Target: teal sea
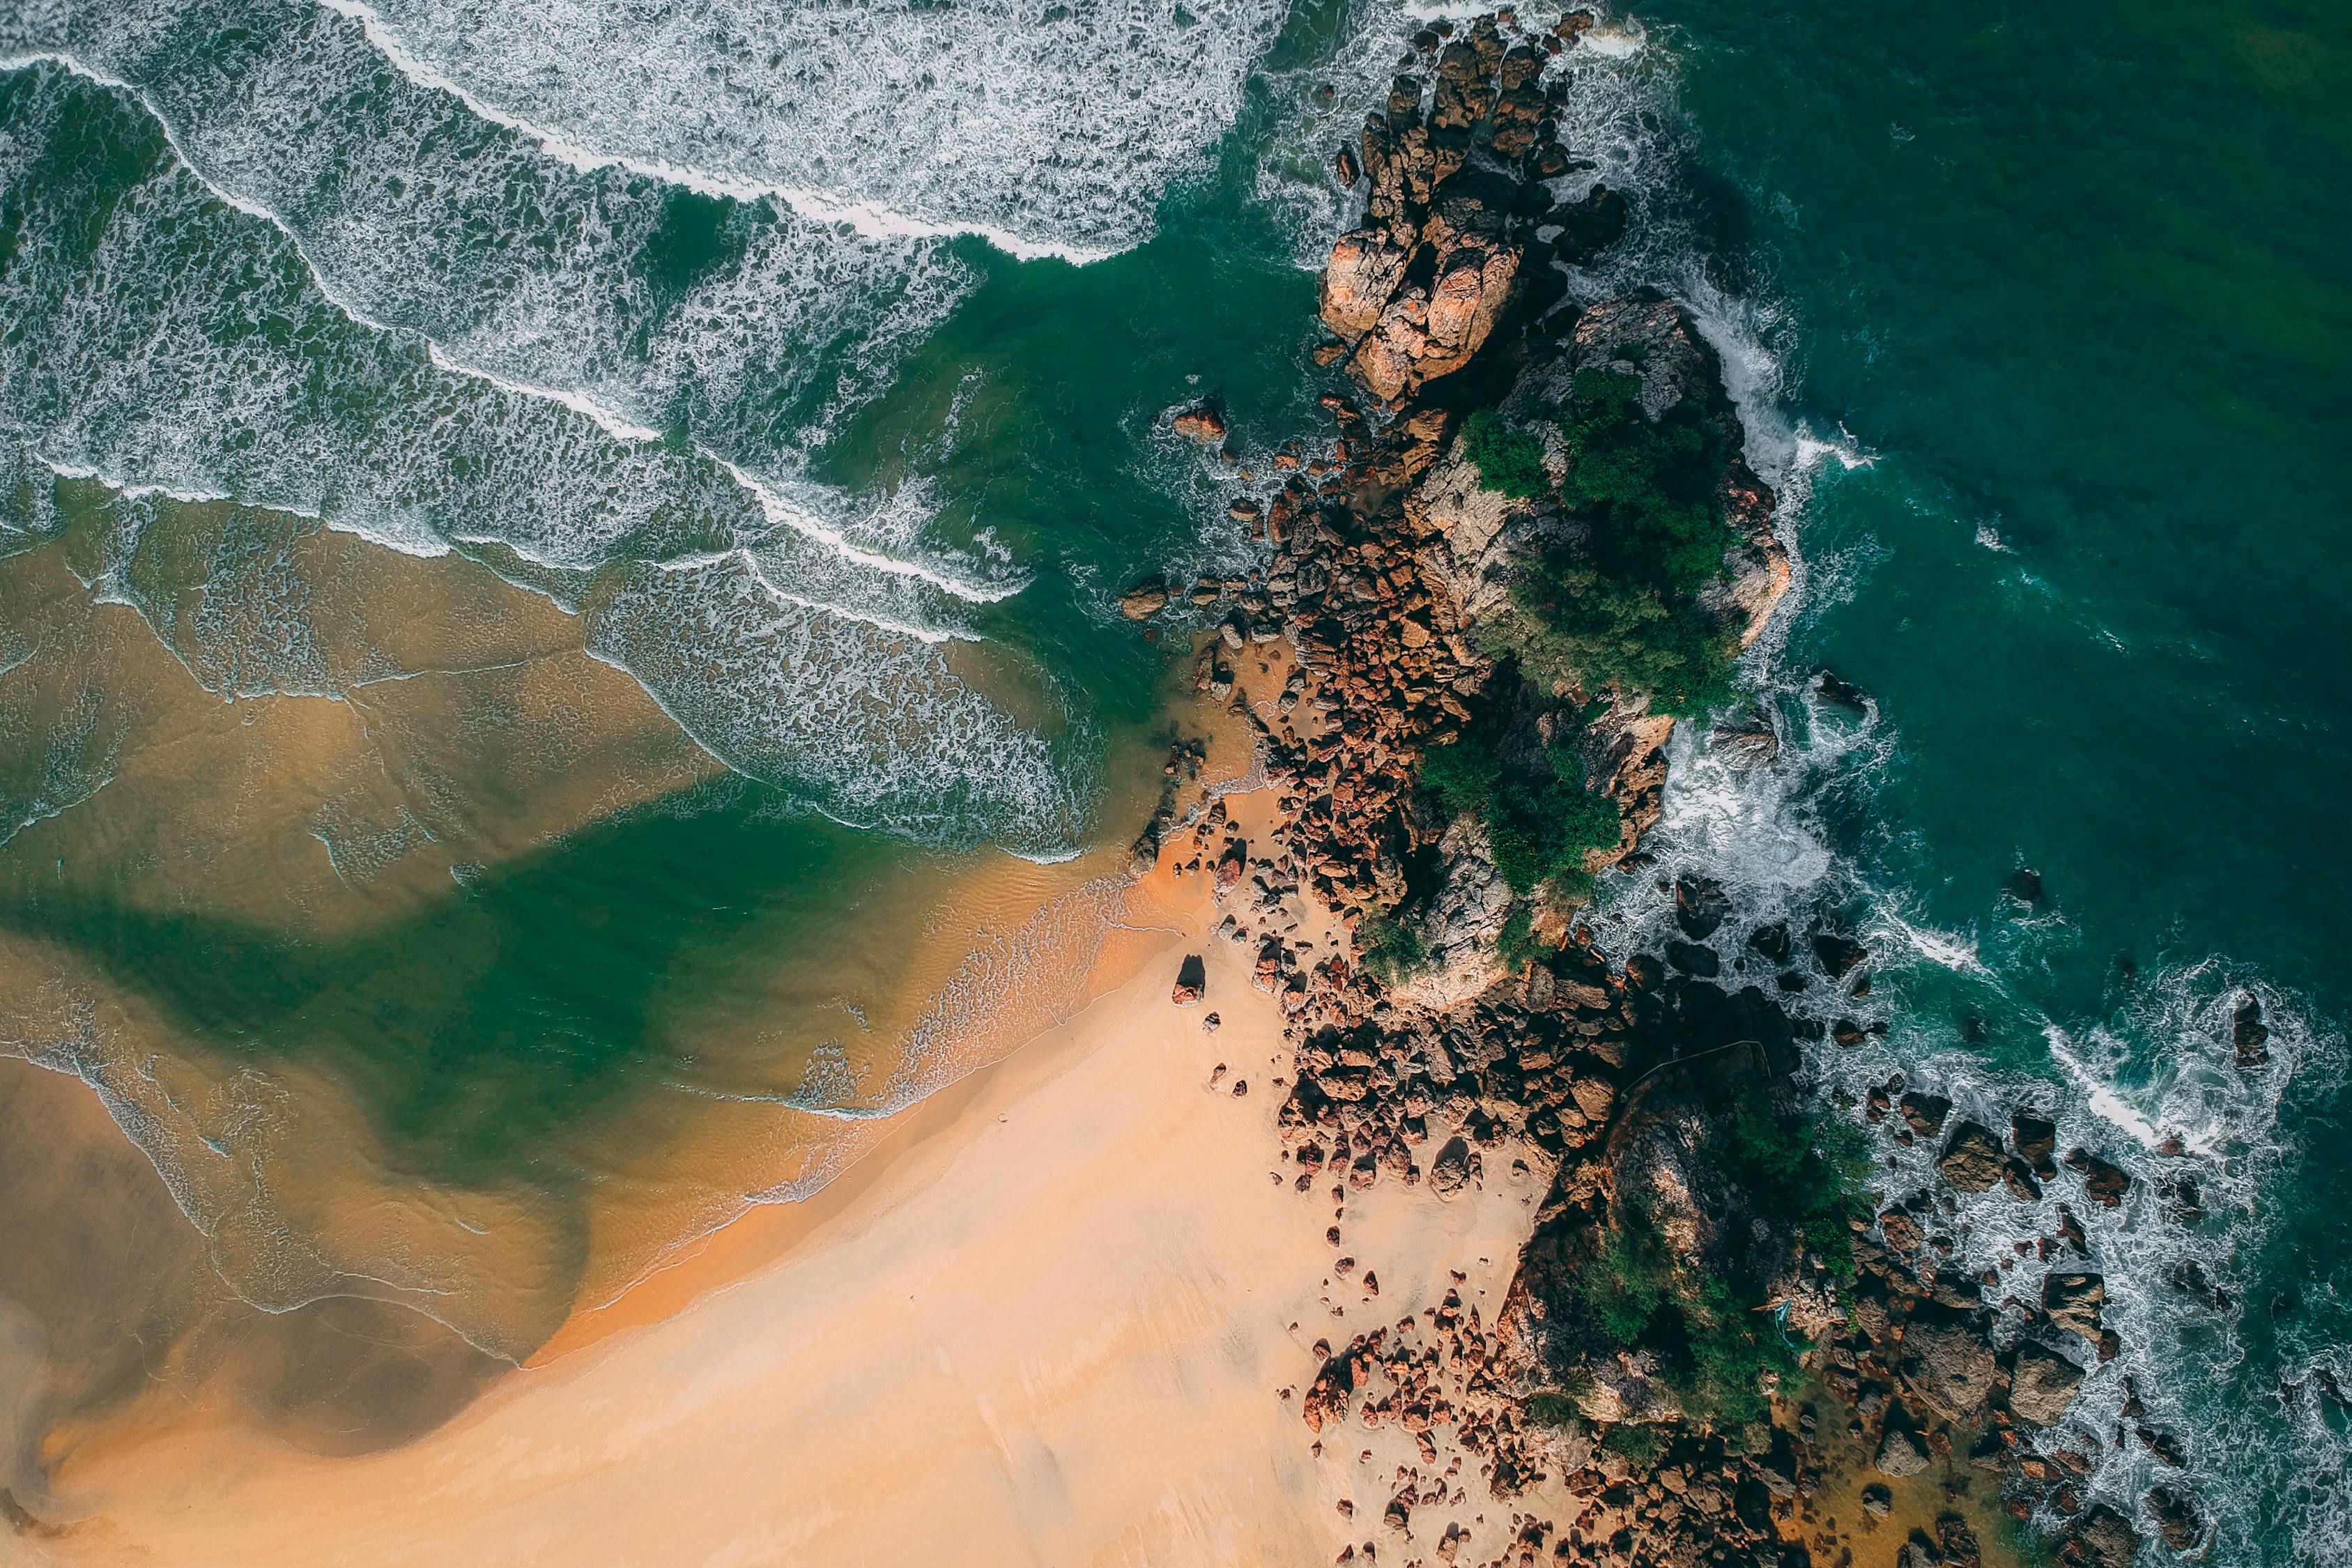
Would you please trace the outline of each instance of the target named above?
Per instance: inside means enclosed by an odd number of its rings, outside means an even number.
[[[41,1326],[47,1392],[0,1410],[16,1496],[40,1498],[38,1439],[134,1400],[165,1344],[191,1379],[278,1335],[255,1405],[318,1447],[384,1444],[441,1419],[683,1236],[823,1184],[867,1126],[1066,1009],[1157,773],[1178,639],[1147,640],[1115,601],[1140,575],[1247,577],[1261,548],[1225,510],[1287,440],[1321,438],[1313,267],[1351,217],[1327,161],[1380,98],[1411,10],[1328,0],[459,5],[435,0],[0,0],[0,1053],[89,1085],[161,1195],[59,1194],[34,1160],[0,1162],[28,1242],[0,1259],[0,1298]],[[1801,559],[1797,591],[1744,673],[1783,742],[1775,767],[1736,773],[1685,725],[1654,868],[1608,879],[1595,919],[1622,943],[1663,929],[1674,874],[1722,880],[1739,911],[1723,935],[1832,911],[1874,950],[1867,1044],[1812,1064],[1830,1098],[1906,1074],[1995,1125],[2027,1106],[2137,1178],[2123,1209],[2083,1214],[2127,1352],[2091,1378],[2078,1418],[2102,1455],[2085,1490],[2131,1514],[2159,1480],[2197,1496],[2220,1563],[2352,1561],[2352,1142],[2346,1126],[2352,676],[2334,643],[2351,586],[2352,19],[2326,5],[1749,5],[1655,0],[1561,58],[1575,89],[1561,137],[1635,202],[1634,238],[1570,280],[1582,300],[1648,283],[1689,299],[1717,345]],[[1959,1217],[1966,1262],[1992,1268],[2053,1219],[1995,1195]],[[1226,410],[1231,460],[1175,437],[1170,415],[1205,395]],[[436,1372],[395,1395],[362,1345],[394,1340]],[[2239,1062],[2232,1016],[2260,1003],[2268,1059]],[[1812,694],[1824,667],[1869,694],[1859,716]],[[6,1079],[0,1142],[46,1134]],[[2185,1477],[2131,1437],[2136,1424],[2178,1436]],[[1905,1151],[1886,1184],[1924,1183],[1927,1151]]]

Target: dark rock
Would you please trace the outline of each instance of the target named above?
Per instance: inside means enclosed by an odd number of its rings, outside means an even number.
[[[1687,973],[1702,977],[1715,977],[1720,973],[1720,959],[1711,949],[1684,942],[1670,940],[1665,944],[1666,958],[1673,966]]]
[[[2242,1068],[2249,1068],[2267,1063],[2269,1057],[2266,1044],[2271,1033],[2264,1022],[2262,1004],[2250,993],[2242,998],[2234,1011],[2232,1038],[2238,1065]]]
[[[2009,1397],[2010,1410],[2019,1418],[2038,1426],[2053,1426],[2068,1410],[2084,1377],[2083,1370],[2060,1353],[2028,1339],[2019,1342]]]
[[[2039,905],[2044,899],[2044,890],[2042,876],[2038,871],[2029,868],[2021,868],[2011,873],[2004,883],[2004,890],[2019,901],[2030,906]]]
[[[1841,979],[1864,961],[1869,952],[1865,947],[1844,934],[1829,931],[1821,931],[1812,935],[1811,945],[1817,959],[1832,979]]]
[[[1905,1093],[1898,1101],[1903,1116],[1915,1133],[1922,1137],[1933,1137],[1942,1130],[1950,1109],[1950,1101],[1944,1097],[1921,1093]]]
[[[1958,1123],[1938,1159],[1938,1168],[1947,1184],[1966,1194],[1987,1191],[2001,1179],[2004,1157],[1998,1139],[1990,1130],[1971,1121]]]
[[[1866,694],[1859,688],[1843,680],[1832,672],[1825,669],[1817,674],[1813,688],[1816,694],[1824,704],[1843,710],[1858,717],[1866,716],[1868,700]]]
[[[2055,1179],[2056,1168],[2053,1161],[2056,1129],[2053,1122],[2024,1111],[2019,1111],[2012,1116],[2012,1136],[2018,1154],[2027,1162],[2038,1178],[2046,1181]]]
[[[2119,1208],[2130,1186],[2130,1176],[2120,1168],[2076,1147],[2066,1155],[2065,1164],[2082,1176],[2086,1195],[2108,1208]]]
[[[1692,942],[1702,942],[1719,929],[1729,911],[1729,901],[1719,884],[1705,878],[1683,878],[1675,884],[1676,924]]]
[[[2096,1342],[2101,1331],[2101,1310],[2105,1298],[2103,1276],[2080,1273],[2052,1273],[2044,1278],[2042,1309],[2053,1324]]]
[[[1194,1005],[1202,999],[1205,989],[1205,969],[1202,956],[1196,954],[1188,954],[1183,959],[1171,993],[1171,1002],[1177,1005]]]
[[[1790,933],[1786,923],[1776,922],[1757,929],[1748,938],[1748,946],[1769,962],[1777,965],[1786,965],[1792,952]]]
[[[2147,1494],[2145,1502],[2149,1513],[2156,1521],[2160,1537],[2166,1546],[2176,1552],[2185,1552],[2194,1549],[2204,1533],[2204,1526],[2200,1509],[2191,1498],[2168,1487],[2157,1486]]]
[[[1583,202],[1562,205],[1552,212],[1550,220],[1561,224],[1564,231],[1557,243],[1561,258],[1573,265],[1584,265],[1622,237],[1629,223],[1630,208],[1622,195],[1596,184]]]
[[[1993,1352],[1981,1335],[1962,1321],[1913,1323],[1902,1340],[1904,1382],[1919,1399],[1937,1414],[1954,1422],[1972,1422],[1980,1414],[1993,1385],[1996,1366]]]

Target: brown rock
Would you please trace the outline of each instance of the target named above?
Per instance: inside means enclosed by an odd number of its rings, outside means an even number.
[[[2079,1273],[2053,1273],[2044,1278],[2042,1309],[2054,1324],[2096,1342],[2101,1331],[2101,1310],[2105,1298],[2103,1276]]]
[[[1982,1336],[1960,1322],[1913,1324],[1901,1342],[1904,1357],[1902,1372],[1905,1382],[1930,1409],[1950,1421],[1971,1422],[1979,1415],[1992,1387],[1996,1367],[1993,1353]]]
[[[2130,1186],[2130,1176],[2120,1168],[2079,1148],[2070,1151],[2065,1162],[2068,1167],[2082,1175],[2086,1195],[2106,1207],[2118,1208]]]
[[[1402,279],[1412,255],[1409,248],[1391,243],[1382,230],[1366,229],[1344,236],[1336,243],[1323,273],[1320,289],[1322,320],[1337,333],[1352,342],[1374,328]]]
[[[1171,993],[1171,1003],[1181,1006],[1194,1005],[1201,1002],[1205,993],[1205,965],[1201,954],[1188,954],[1183,959]]]
[[[1205,445],[1215,445],[1223,442],[1227,433],[1227,426],[1222,415],[1213,404],[1203,401],[1180,411],[1173,418],[1172,426],[1175,433]]]
[[[1141,621],[1157,614],[1169,605],[1171,595],[1163,579],[1153,577],[1139,583],[1120,595],[1118,603],[1121,612],[1128,619]]]
[[[2041,1426],[2053,1425],[2064,1415],[2084,1380],[2084,1371],[2060,1353],[2032,1341],[2021,1341],[2019,1345],[2009,1398],[2010,1408],[2017,1417]]]
[[[1957,1190],[1966,1193],[1984,1192],[2001,1180],[2004,1157],[1999,1140],[1990,1130],[1971,1121],[1958,1123],[1938,1159],[1938,1168],[1946,1182]]]

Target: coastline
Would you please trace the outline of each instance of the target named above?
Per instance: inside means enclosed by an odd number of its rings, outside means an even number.
[[[46,1543],[56,1562],[120,1562],[135,1553],[177,1563],[677,1561],[1267,1562],[1326,1561],[1354,1531],[1335,1508],[1341,1481],[1312,1458],[1295,1398],[1315,1367],[1308,1341],[1420,1310],[1452,1288],[1447,1269],[1481,1256],[1491,1272],[1461,1287],[1498,1302],[1538,1188],[1504,1180],[1443,1204],[1409,1191],[1362,1199],[1350,1244],[1379,1267],[1381,1298],[1322,1300],[1330,1257],[1287,1185],[1268,1181],[1280,1017],[1232,946],[1197,941],[1211,905],[1198,879],[1161,907],[1182,923],[1119,962],[1135,969],[1076,1018],[911,1111],[885,1159],[868,1159],[775,1230],[709,1249],[669,1285],[699,1300],[662,1321],[618,1327],[590,1348],[505,1379],[462,1417],[410,1446],[372,1457],[334,1460],[292,1456],[247,1432],[122,1441],[81,1456],[58,1482],[101,1515]],[[1167,986],[1188,944],[1208,960],[1203,1006],[1172,1006]],[[774,1244],[782,1256],[733,1283],[716,1283],[749,1250]],[[1207,1082],[1218,1062],[1252,1081],[1244,1097]],[[1367,1466],[1359,1508],[1377,1510],[1380,1478]]]

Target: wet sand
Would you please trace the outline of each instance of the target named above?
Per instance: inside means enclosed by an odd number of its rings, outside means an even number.
[[[1382,1297],[1329,1291],[1328,1197],[1299,1194],[1274,1173],[1279,1020],[1271,997],[1250,989],[1246,952],[1195,935],[1209,922],[1206,879],[1160,878],[1104,964],[1117,984],[1077,1017],[899,1119],[878,1152],[813,1201],[737,1226],[572,1339],[584,1347],[509,1376],[460,1418],[405,1447],[337,1460],[295,1452],[248,1426],[135,1426],[86,1445],[54,1477],[54,1497],[79,1521],[31,1550],[52,1562],[207,1563],[1290,1563],[1325,1561],[1365,1530],[1336,1514],[1353,1466],[1312,1458],[1295,1397],[1316,1364],[1307,1347],[1433,1305],[1461,1266],[1491,1310],[1528,1218],[1527,1194],[1502,1182],[1449,1201],[1387,1183],[1349,1204],[1348,1250],[1379,1269]],[[1171,1006],[1168,990],[1185,951],[1208,956],[1210,994],[1202,1007]],[[778,1247],[782,1254],[727,1285],[727,1274]]]

